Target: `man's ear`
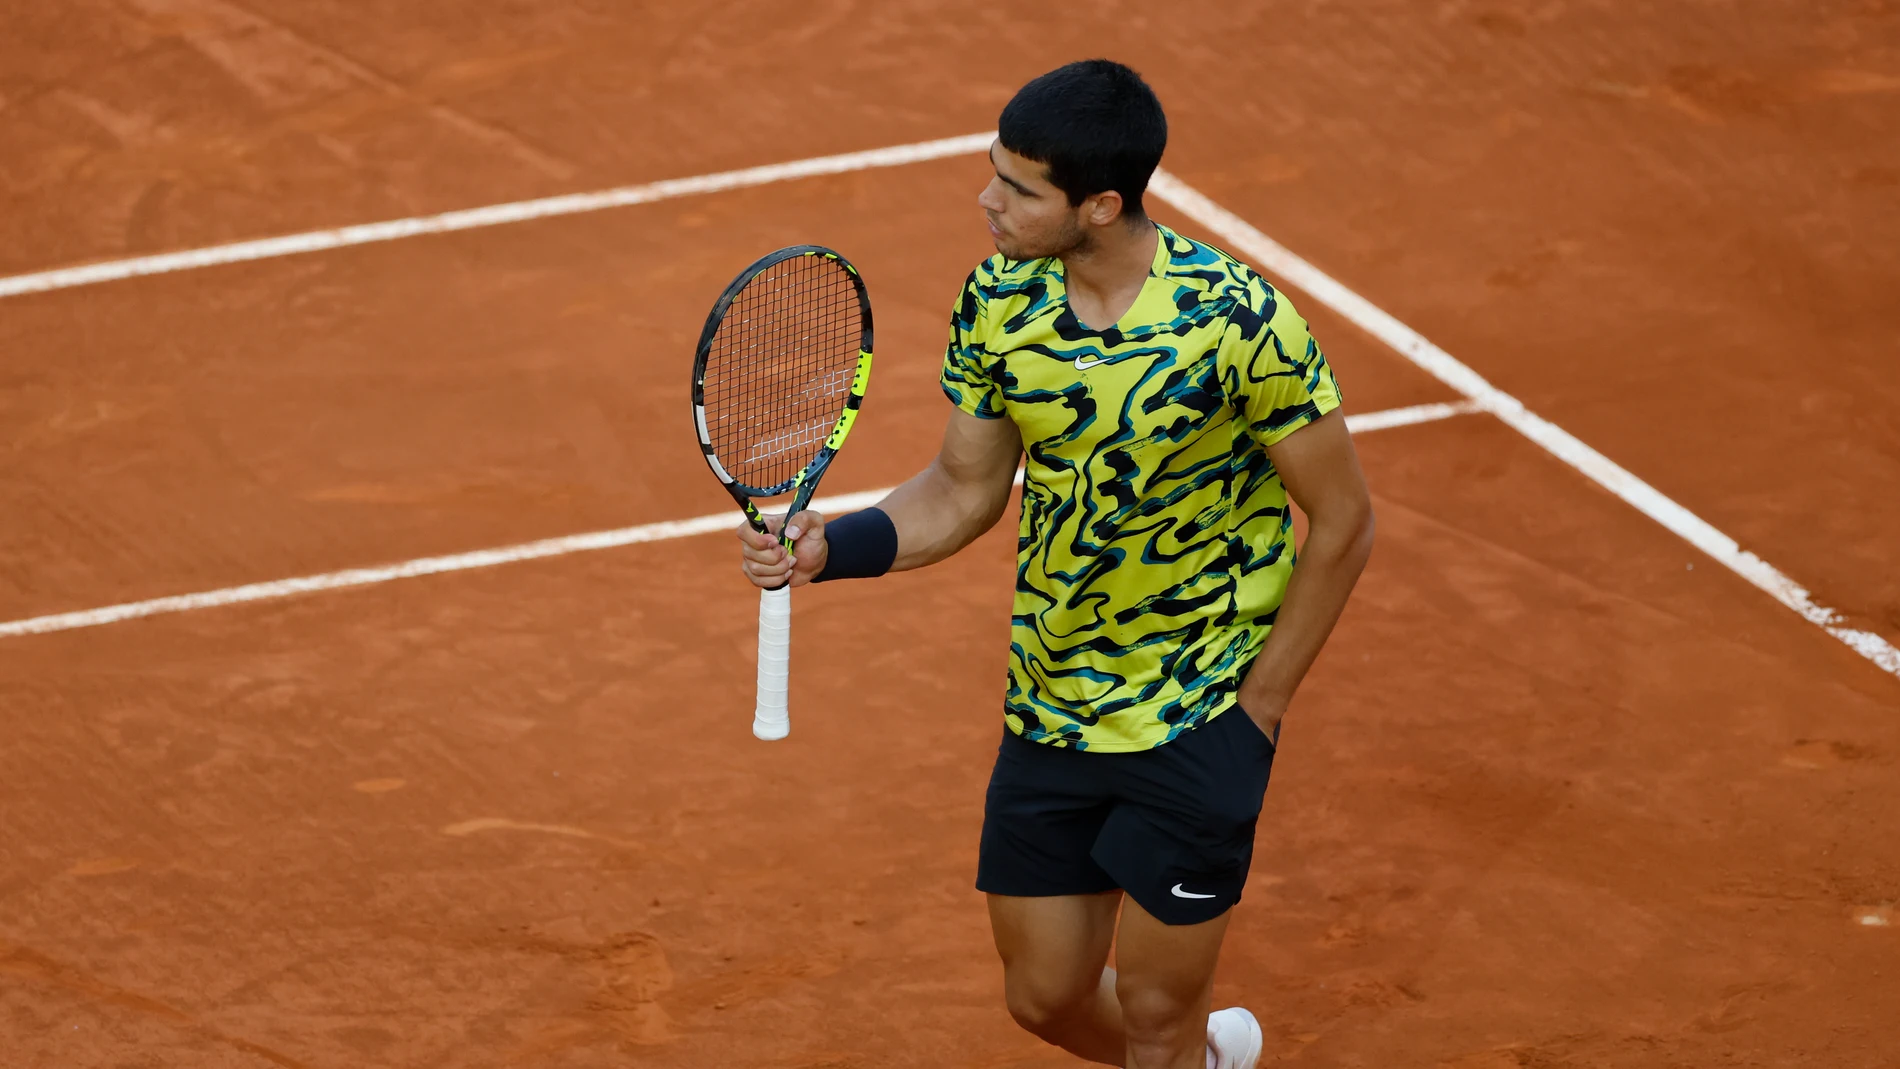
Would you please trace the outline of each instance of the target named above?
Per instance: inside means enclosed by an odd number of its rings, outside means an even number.
[[[1084,202],[1084,218],[1093,225],[1106,226],[1120,219],[1123,214],[1123,201],[1121,193],[1111,190],[1092,195]]]

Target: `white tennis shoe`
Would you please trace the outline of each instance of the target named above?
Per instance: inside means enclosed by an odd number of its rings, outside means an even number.
[[[1207,1026],[1208,1056],[1206,1069],[1254,1069],[1264,1045],[1263,1033],[1254,1015],[1243,1007],[1230,1007],[1210,1014]]]

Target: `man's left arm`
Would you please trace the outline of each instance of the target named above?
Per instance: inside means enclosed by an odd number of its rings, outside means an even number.
[[[1308,535],[1299,552],[1273,628],[1238,693],[1239,702],[1269,736],[1277,740],[1279,725],[1296,690],[1333,629],[1369,557],[1374,537],[1374,518],[1369,495],[1342,410],[1336,408],[1266,448],[1292,501],[1300,507],[1308,519]]]

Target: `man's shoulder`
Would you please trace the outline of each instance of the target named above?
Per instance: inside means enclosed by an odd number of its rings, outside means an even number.
[[[1238,326],[1269,322],[1284,303],[1284,299],[1270,283],[1249,266],[1217,247],[1185,236],[1161,226],[1161,238],[1169,248],[1168,278],[1181,288],[1200,292],[1202,302],[1220,307]]]
[[[968,329],[1006,334],[1019,329],[1025,323],[1050,307],[1057,291],[1051,284],[1054,277],[1054,258],[1021,261],[1009,259],[999,254],[980,263],[972,272],[963,290],[958,307],[958,317]]]
[[[1031,260],[1013,260],[998,253],[979,263],[972,272],[966,284],[966,290],[974,292],[982,300],[1019,293],[1024,287],[1045,284],[1054,271],[1055,258],[1043,258]]]

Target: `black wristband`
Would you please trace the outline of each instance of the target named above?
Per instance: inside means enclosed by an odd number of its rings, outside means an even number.
[[[827,522],[824,531],[828,552],[825,567],[814,577],[813,583],[840,579],[877,577],[889,571],[896,557],[898,545],[897,533],[890,517],[880,509],[872,507]]]

